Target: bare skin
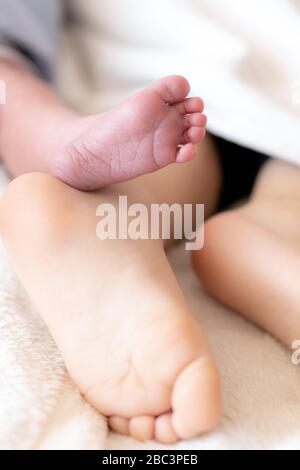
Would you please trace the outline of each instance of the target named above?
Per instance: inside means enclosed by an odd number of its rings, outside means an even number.
[[[158,170],[172,163],[182,163],[192,160],[196,154],[195,145],[201,142],[205,134],[206,117],[202,113],[204,104],[200,98],[187,98],[190,90],[189,84],[185,78],[178,76],[165,77],[129,98],[115,108],[102,114],[84,117],[67,106],[46,83],[39,79],[28,69],[4,60],[0,60],[0,80],[6,81],[7,91],[7,104],[0,107],[0,151],[8,168],[14,176],[34,171],[42,171],[53,175],[72,186],[84,190],[92,190]]]
[[[96,208],[102,201],[117,205],[118,194],[126,194],[130,202],[205,203],[208,216],[215,210],[220,184],[218,163],[210,139],[206,139],[200,150],[199,158],[181,167],[174,165],[148,176],[92,193],[84,193],[70,187],[49,175],[33,174],[19,177],[10,184],[1,202],[0,211],[1,234],[19,277],[42,315],[58,345],[72,377],[88,401],[108,417],[112,430],[141,439],[156,439],[163,443],[171,443],[181,439],[191,438],[214,427],[218,421],[221,411],[221,405],[219,377],[206,340],[193,318],[166,257],[162,240],[112,240],[100,241],[96,236]]]
[[[300,338],[299,293],[300,257],[300,168],[291,164],[275,160],[269,160],[259,174],[251,199],[240,208],[219,214],[211,218],[206,225],[206,244],[202,251],[194,252],[193,263],[196,271],[207,290],[225,304],[239,312],[272,334],[290,348],[293,341]]]

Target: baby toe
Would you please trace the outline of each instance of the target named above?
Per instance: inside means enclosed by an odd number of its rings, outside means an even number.
[[[131,436],[138,440],[144,441],[146,440],[150,440],[154,438],[154,424],[155,420],[153,416],[138,416],[132,418],[129,423],[129,432]]]
[[[202,99],[198,97],[191,97],[193,98],[188,98],[181,102],[176,104],[175,106],[178,112],[182,114],[182,115],[196,113],[201,113],[204,109],[204,103]]]
[[[207,122],[207,116],[201,113],[195,113],[193,114],[185,115],[183,119],[184,121],[184,127],[186,130],[192,127],[205,127]]]
[[[163,78],[155,82],[152,86],[160,95],[166,103],[173,104],[177,103],[185,99],[188,94],[190,90],[190,86],[188,81],[184,77],[176,75],[172,75]]]
[[[205,133],[205,128],[201,127],[192,127],[185,131],[183,136],[184,140],[184,143],[188,143],[197,144],[201,142],[204,137]]]
[[[118,416],[111,416],[108,420],[109,427],[115,432],[124,435],[129,435],[129,420],[126,418]]]
[[[175,433],[182,439],[189,439],[194,437],[201,433],[208,431],[215,427],[220,417],[221,409],[220,378],[212,359],[208,353],[206,356],[200,357],[189,364],[181,373],[176,380],[173,391],[172,400],[172,408],[173,410],[172,423]]]
[[[195,147],[193,144],[189,143],[188,144],[181,146],[178,150],[176,158],[176,162],[179,163],[185,163],[190,161],[193,160],[196,155],[197,152]]]
[[[156,419],[155,426],[155,439],[164,444],[172,444],[178,441],[179,439],[174,429],[172,422],[172,417],[171,413],[167,413],[160,416]]]

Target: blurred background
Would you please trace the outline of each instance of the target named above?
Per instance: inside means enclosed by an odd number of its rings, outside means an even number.
[[[298,0],[229,0],[155,0],[149,1],[129,0],[68,0],[69,20],[65,28],[64,45],[62,50],[59,83],[64,95],[78,107],[89,112],[107,109],[137,89],[164,75],[176,73],[185,75],[191,82],[193,94],[203,97],[208,117],[208,129],[216,134],[269,155],[299,162],[300,148],[299,130],[300,108],[300,5]]]

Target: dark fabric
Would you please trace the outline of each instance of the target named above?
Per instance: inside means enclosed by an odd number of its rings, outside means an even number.
[[[220,198],[219,210],[224,210],[237,201],[250,195],[252,189],[257,175],[263,164],[267,161],[269,157],[248,148],[243,147],[213,135],[214,140],[219,156],[223,174],[223,185]]]
[[[43,77],[49,80],[53,78],[54,73],[58,47],[58,41],[62,18],[64,11],[64,0],[0,0],[0,41],[22,53],[33,62],[40,72]]]

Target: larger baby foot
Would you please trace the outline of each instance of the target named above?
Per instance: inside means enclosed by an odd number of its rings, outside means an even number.
[[[64,137],[60,147],[59,158],[54,159],[52,165],[52,174],[78,189],[89,190],[98,189],[109,184],[126,180],[154,171],[174,162],[185,162],[191,160],[196,154],[195,145],[203,139],[205,132],[206,117],[202,114],[204,104],[200,98],[186,98],[189,92],[189,83],[181,76],[169,76],[156,82],[151,86],[137,93],[109,112],[77,120],[69,126],[63,130]]]
[[[47,175],[34,174],[20,177],[12,183],[2,199],[0,212],[1,232],[16,269],[25,287],[43,316],[63,355],[70,373],[87,400],[108,417],[112,429],[142,439],[156,439],[167,444],[183,438],[191,438],[216,426],[220,413],[220,389],[219,378],[205,339],[200,329],[193,319],[167,260],[160,241],[100,240],[96,237],[96,208],[100,202],[115,204],[115,197],[109,189],[102,193],[82,193]]]

